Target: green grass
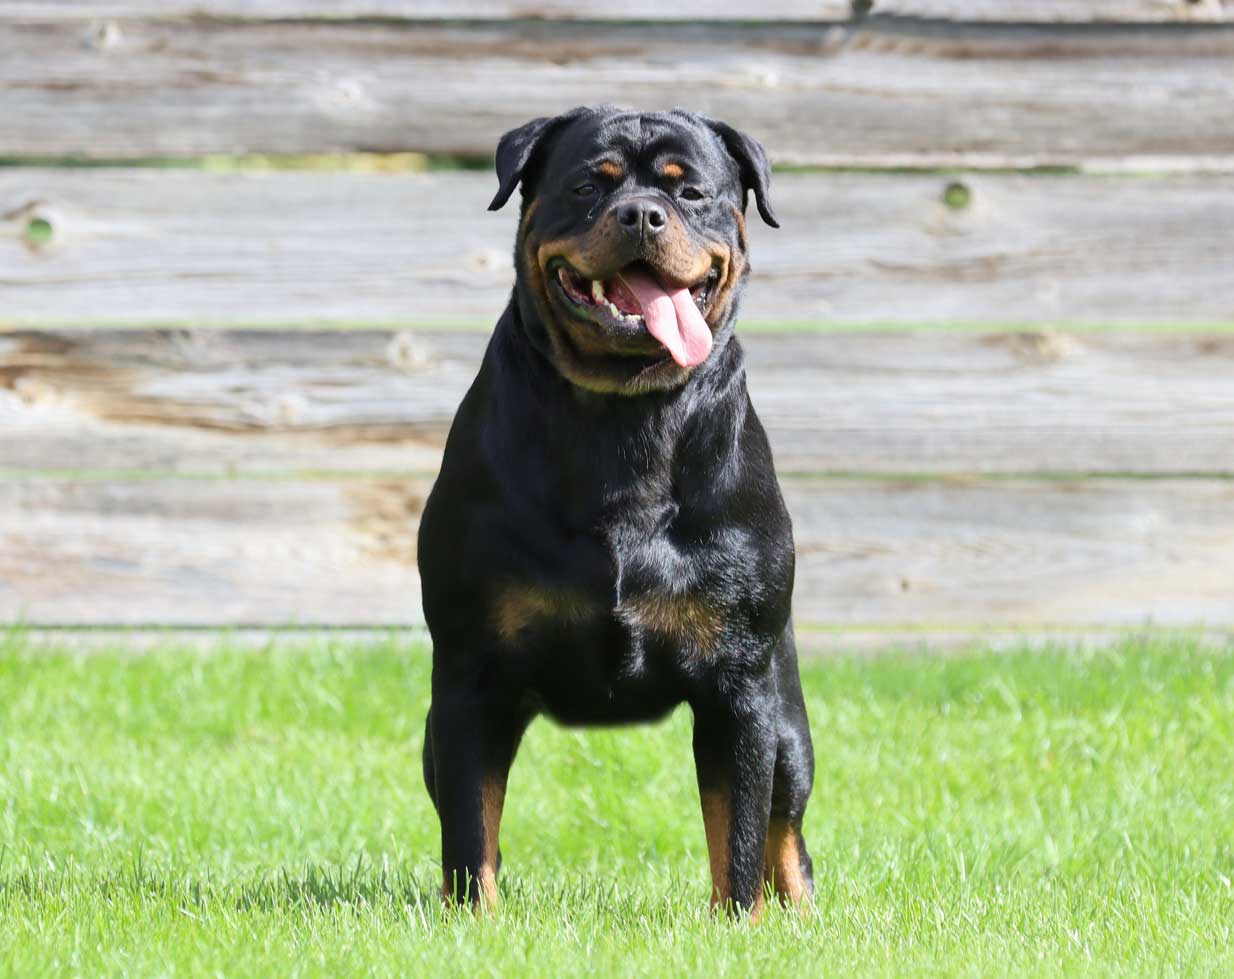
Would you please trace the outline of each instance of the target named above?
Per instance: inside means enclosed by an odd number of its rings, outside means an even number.
[[[1022,653],[933,660],[907,657],[814,661],[803,669],[819,765],[806,832],[815,860],[819,899],[812,915],[774,910],[756,927],[708,915],[705,851],[684,711],[656,728],[580,732],[533,725],[512,775],[504,826],[504,909],[492,919],[442,913],[436,898],[436,823],[421,785],[418,758],[428,671],[423,647],[321,643],[254,651],[49,654],[12,639],[0,653],[0,973],[98,975],[667,975],[1230,975],[1234,966],[1234,650],[1206,650],[1186,641],[1157,640],[1101,653]]]

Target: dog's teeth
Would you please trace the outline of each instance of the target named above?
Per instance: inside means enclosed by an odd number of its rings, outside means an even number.
[[[607,302],[602,280],[592,280],[591,287],[593,300],[598,304],[603,304]]]
[[[608,308],[615,317],[621,318],[625,317],[617,307],[616,307],[614,303],[608,300],[607,304]]]

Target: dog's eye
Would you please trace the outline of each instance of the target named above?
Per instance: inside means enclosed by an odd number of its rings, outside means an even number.
[[[591,183],[587,183],[574,187],[573,189],[574,194],[581,197],[588,197],[593,195],[597,190],[596,186]]]
[[[681,197],[687,200],[694,201],[701,200],[705,197],[704,193],[697,188],[693,187],[686,187],[681,192]]]

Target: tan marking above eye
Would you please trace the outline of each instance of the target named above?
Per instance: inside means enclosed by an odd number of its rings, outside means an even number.
[[[669,179],[681,179],[685,174],[685,169],[683,165],[679,163],[670,161],[664,164],[661,170],[662,176]]]
[[[620,178],[624,172],[622,166],[615,161],[605,160],[600,163],[597,168],[599,173],[607,178],[615,180]]]

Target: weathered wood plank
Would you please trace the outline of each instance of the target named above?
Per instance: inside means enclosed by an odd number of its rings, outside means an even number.
[[[993,21],[1009,23],[1099,23],[1219,22],[1228,18],[1234,8],[1228,0],[984,0],[872,0],[869,14],[963,21]]]
[[[612,23],[599,32],[590,24],[556,21],[478,22],[125,20],[101,27],[91,19],[11,22],[0,33],[0,102],[5,106],[0,155],[64,154],[95,158],[235,152],[297,153],[336,150],[397,150],[488,156],[502,131],[535,115],[615,98],[648,109],[684,104],[747,128],[762,137],[776,161],[856,165],[1089,165],[1128,160],[1234,162],[1234,128],[1227,123],[1234,98],[1234,32],[1206,27],[1157,30],[1134,27],[966,25],[877,18],[854,25],[778,24]]]
[[[515,206],[493,215],[485,210],[496,180],[490,174],[208,173],[191,171],[0,169],[0,325],[119,322],[287,323],[300,321],[441,324],[466,319],[482,327],[494,321],[510,295]],[[942,198],[951,178],[935,174],[777,174],[772,189],[783,227],[777,232],[751,221],[754,273],[742,315],[748,321],[901,322],[1210,322],[1234,320],[1234,278],[1228,245],[1234,230],[1234,176],[1155,178],[972,174],[961,178],[971,195],[967,208],[949,208]],[[34,247],[24,239],[32,218],[51,222],[51,242]]]
[[[426,484],[343,484],[310,482],[178,481],[119,483],[0,483],[0,620],[7,622],[209,624],[280,623],[297,624],[417,622],[419,617],[418,581],[414,566],[415,529]]]
[[[1179,625],[1227,628],[1234,619],[1234,484],[1226,481],[952,482],[789,481],[785,485],[799,550],[795,610],[801,625],[895,623],[904,625],[1093,626]],[[420,623],[414,553],[417,518],[428,484],[424,481],[243,481],[0,482],[0,621],[36,624],[392,625]]]
[[[420,335],[371,331],[345,333],[177,331],[68,332],[0,335],[0,467],[16,470],[112,470],[214,475],[326,470],[341,472],[435,472],[452,415],[478,368],[486,336],[453,334]]]
[[[220,17],[252,20],[382,18],[405,20],[454,19],[562,19],[566,20],[737,21],[762,20],[817,21],[849,19],[853,14],[852,0],[765,0],[753,12],[750,5],[732,0],[677,0],[669,5],[655,0],[630,0],[618,5],[606,0],[419,0],[410,4],[403,0],[8,0],[0,12],[0,19],[111,18],[156,17],[166,19],[190,17]],[[1229,0],[1003,0],[980,2],[969,0],[875,0],[857,5],[868,14],[973,21],[1029,22],[1121,22],[1138,23],[1221,20],[1228,14]]]
[[[745,338],[752,394],[783,472],[942,472],[1234,473],[1234,335],[1127,332],[980,334],[963,332],[899,332],[754,334]],[[481,334],[358,332],[324,333],[183,331],[0,333],[0,467],[13,471],[133,471],[192,474],[265,473],[284,471],[435,472],[449,422],[480,362],[487,337]]]
[[[670,5],[652,0],[628,0],[620,5],[602,0],[412,0],[270,0],[31,0],[8,0],[0,10],[0,20],[116,19],[147,18],[154,19],[215,18],[251,21],[318,19],[335,21],[381,18],[395,21],[549,19],[588,21],[639,20],[648,21],[779,21],[846,20],[853,14],[850,0],[770,0],[760,5],[752,18],[750,6],[730,0],[678,0]],[[1149,9],[1156,20],[1163,0],[1100,0],[1112,9],[1119,8],[1119,20],[1125,8]]]
[[[785,484],[798,542],[796,605],[804,622],[861,622],[1170,625],[1226,624],[1234,617],[1234,484],[1227,482],[1109,481],[1046,484],[1023,482]]]

